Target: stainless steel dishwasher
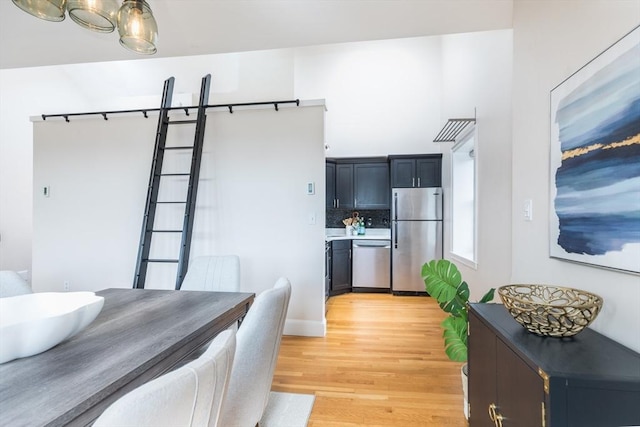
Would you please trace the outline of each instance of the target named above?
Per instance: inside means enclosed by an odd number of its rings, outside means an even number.
[[[391,275],[390,276],[391,261],[390,257],[391,251],[391,240],[353,240],[352,245],[353,252],[352,259],[352,288],[390,289]]]

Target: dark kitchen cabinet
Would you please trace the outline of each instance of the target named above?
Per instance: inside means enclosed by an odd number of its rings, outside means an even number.
[[[390,209],[390,194],[389,165],[386,158],[346,158],[342,159],[327,160],[326,167],[326,207],[340,209]]]
[[[335,174],[336,164],[328,161],[326,163],[326,208],[330,209],[335,207],[336,193],[336,172]]]
[[[391,170],[391,188],[416,188],[437,187],[441,187],[441,154],[431,154],[433,155],[415,156],[390,156]]]
[[[357,209],[390,209],[390,194],[389,165],[386,163],[370,163],[354,164],[354,204]]]
[[[331,263],[332,265],[331,258],[331,242],[325,242],[325,297],[327,300],[330,295],[331,289]]]
[[[501,304],[471,304],[469,312],[469,427],[498,426],[602,427],[640,424],[640,355],[590,329],[585,330],[572,338],[541,337],[530,333],[517,323]]]
[[[420,158],[416,159],[416,169],[417,183],[416,187],[422,188],[431,187],[441,187],[441,157],[436,158]]]
[[[331,242],[331,295],[334,295],[351,291],[351,240],[335,240]]]
[[[416,169],[415,159],[409,158],[401,158],[397,159],[391,159],[391,188],[411,188],[415,186],[415,167]]]
[[[338,208],[349,209],[354,208],[353,173],[353,164],[348,164],[336,163],[336,188],[335,192],[336,196],[336,203],[335,207]]]

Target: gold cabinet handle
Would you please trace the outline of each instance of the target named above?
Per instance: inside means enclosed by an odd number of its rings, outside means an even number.
[[[496,419],[496,405],[493,403],[491,403],[488,408],[489,419],[495,423]]]
[[[493,421],[496,427],[502,427],[502,422],[504,418],[498,411],[497,413],[497,406],[493,403],[491,403],[488,408],[488,412],[490,420]]]

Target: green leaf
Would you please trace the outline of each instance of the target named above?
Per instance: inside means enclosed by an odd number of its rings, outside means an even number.
[[[441,324],[444,330],[443,335],[445,343],[445,352],[450,360],[457,362],[467,362],[467,320],[461,317],[455,317],[449,316]]]
[[[422,268],[422,277],[425,283],[426,290],[440,305],[442,309],[448,312],[453,308],[450,304],[457,294],[457,288],[462,282],[461,274],[455,265],[447,260],[433,260],[424,264]]]
[[[470,292],[468,284],[462,280],[461,274],[456,266],[448,260],[432,260],[422,266],[421,274],[425,284],[425,289],[438,303],[442,310],[451,314],[442,323],[446,354],[453,361],[463,362],[467,360],[467,330],[468,310],[467,303],[469,302]],[[484,303],[490,301],[494,298],[494,289],[490,289],[479,302]]]
[[[495,289],[493,288],[491,288],[481,299],[479,302],[481,303],[485,303],[490,301],[493,300],[494,296]]]
[[[422,276],[425,283],[426,290],[438,303],[443,310],[457,317],[466,317],[466,304],[468,301],[470,293],[467,282],[462,281],[461,274],[455,265],[447,260],[433,260],[423,265],[422,270]]]

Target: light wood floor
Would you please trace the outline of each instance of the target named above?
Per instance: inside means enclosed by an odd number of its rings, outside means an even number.
[[[440,323],[445,315],[433,300],[427,297],[395,297],[388,294],[346,294],[330,298],[328,305],[326,338],[316,338],[287,336],[283,338],[274,378],[272,390],[312,394],[316,396],[308,427],[395,426],[409,427],[428,426],[467,426],[462,409],[462,390],[460,375],[461,364],[449,361],[444,353]]]

